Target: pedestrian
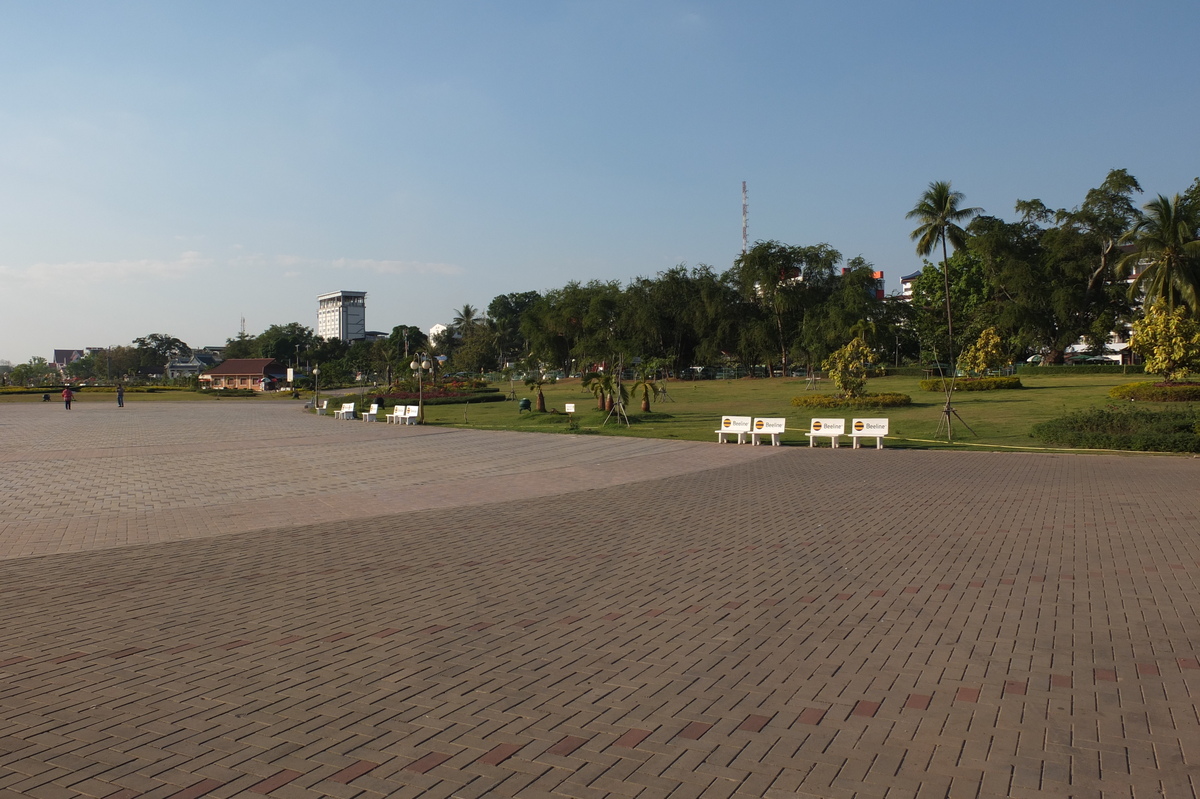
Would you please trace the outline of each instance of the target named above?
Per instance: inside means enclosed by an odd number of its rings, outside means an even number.
[[[120,383],[117,387],[116,393],[118,406],[120,408],[124,408],[124,387]]]
[[[62,393],[62,397],[64,401],[66,410],[71,410],[71,404],[73,397],[73,393],[70,387],[68,386],[64,388]]]

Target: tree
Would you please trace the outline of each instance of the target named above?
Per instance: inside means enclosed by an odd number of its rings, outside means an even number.
[[[589,372],[582,378],[582,387],[586,390],[590,391],[597,400],[597,409],[603,412],[606,408],[606,402],[607,390],[603,379],[604,375],[602,372]]]
[[[1146,301],[1163,299],[1168,310],[1173,311],[1180,302],[1195,316],[1200,317],[1200,204],[1187,196],[1176,194],[1172,199],[1161,195],[1144,206],[1145,214],[1120,240],[1133,245],[1134,250],[1120,261],[1121,275],[1131,274],[1140,269],[1129,289],[1131,297],[1144,290]]]
[[[856,337],[847,344],[834,352],[825,360],[823,367],[827,372],[830,379],[841,392],[841,397],[852,398],[862,396],[865,392],[867,381],[867,371],[875,356],[865,341]]]
[[[1130,347],[1145,359],[1146,372],[1161,374],[1167,382],[1181,381],[1191,373],[1200,369],[1200,322],[1181,308],[1171,308],[1161,297],[1147,307],[1143,318],[1134,323]]]
[[[1003,357],[1000,338],[994,326],[984,329],[977,340],[961,354],[960,362],[967,371],[985,375],[988,370],[999,368]]]
[[[758,331],[744,331],[740,339],[744,350],[753,350],[770,340],[786,375],[788,354],[793,338],[799,333],[806,305],[804,301],[811,289],[830,277],[841,255],[827,244],[805,247],[789,246],[776,241],[761,241],[737,259],[733,268],[727,276],[745,302],[758,309],[761,315],[757,321]],[[775,358],[764,352],[769,366]]]
[[[192,352],[191,348],[184,342],[168,334],[154,333],[137,339],[132,342],[139,352],[140,369],[152,372],[161,372],[170,361],[175,358],[190,356]]]
[[[544,385],[556,383],[556,378],[547,374],[543,373],[539,370],[532,375],[526,378],[524,382],[527,387],[536,389],[536,400],[535,409],[539,412],[545,412],[546,410],[544,394],[542,390]]]
[[[642,412],[647,413],[651,411],[651,401],[659,397],[659,389],[656,380],[661,364],[652,358],[634,367],[635,381],[629,389],[631,394],[635,395],[641,392],[641,400],[640,407]]]
[[[498,348],[502,362],[514,361],[526,356],[529,350],[529,341],[522,335],[521,326],[523,316],[542,298],[536,290],[496,296],[489,305],[486,312],[487,318],[493,321],[498,329]]]
[[[476,308],[469,304],[465,304],[462,308],[456,311],[456,315],[452,321],[451,327],[457,335],[464,337],[472,331],[477,326],[482,325],[484,317],[481,316]]]
[[[905,218],[918,220],[919,226],[910,233],[910,238],[915,241],[917,255],[924,257],[930,255],[940,241],[943,256],[942,264],[948,337],[953,346],[953,318],[950,299],[950,281],[948,267],[948,245],[961,250],[965,245],[965,232],[960,224],[965,222],[983,210],[978,208],[959,208],[960,204],[965,198],[963,193],[952,190],[950,181],[936,181],[930,183],[928,188]],[[947,354],[953,362],[953,351]]]
[[[46,384],[57,380],[58,374],[56,368],[43,357],[39,356],[32,356],[28,362],[13,367],[10,373],[10,379],[13,385],[21,385]]]
[[[241,359],[258,357],[258,342],[256,338],[248,335],[243,330],[234,338],[227,339],[223,354],[225,359]]]

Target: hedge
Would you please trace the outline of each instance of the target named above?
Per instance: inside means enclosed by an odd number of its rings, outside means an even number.
[[[1069,375],[1120,374],[1145,374],[1144,364],[1128,365],[1123,366],[1118,364],[1109,365],[1093,364],[1069,365],[1058,364],[1054,365],[1020,364],[1017,370],[1019,374],[1056,376]]]
[[[1076,412],[1035,425],[1031,434],[1044,444],[1083,449],[1107,449],[1135,451],[1182,452],[1200,452],[1200,418],[1193,409],[1175,409],[1162,411],[1131,407],[1122,409],[1098,408]]]
[[[847,409],[897,407],[910,405],[912,400],[910,395],[897,393],[882,393],[880,394],[870,394],[855,398],[848,398],[825,394],[818,394],[793,397],[791,403],[795,407],[822,409],[843,408]]]
[[[1121,399],[1160,402],[1187,402],[1200,401],[1200,383],[1182,383],[1172,384],[1148,382],[1125,383],[1110,389],[1109,396],[1116,399]]]
[[[954,383],[955,391],[983,391],[1017,389],[1023,388],[1019,377],[958,378]],[[925,391],[944,392],[945,388],[944,381],[940,378],[920,380],[920,388]]]

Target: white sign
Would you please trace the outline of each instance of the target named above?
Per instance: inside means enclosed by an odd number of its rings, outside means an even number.
[[[571,414],[575,412],[575,403],[565,403],[565,413]]]
[[[852,422],[852,431],[851,435],[858,435],[870,437],[887,436],[889,428],[889,420],[886,418],[873,418],[871,419],[854,419]]]
[[[287,380],[289,383],[294,381],[294,372],[292,367],[288,367],[287,372]]]
[[[845,426],[845,419],[819,418],[813,418],[811,422],[810,432],[815,435],[826,436],[835,436],[844,434]]]
[[[754,432],[759,433],[784,433],[786,425],[786,418],[756,418],[754,421]]]

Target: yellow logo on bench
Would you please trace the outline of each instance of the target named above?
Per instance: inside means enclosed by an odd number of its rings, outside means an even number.
[[[722,419],[722,427],[729,428],[732,424],[732,420],[728,418]]]
[[[823,426],[820,420],[812,420],[812,430],[815,432],[821,430]]]
[[[856,432],[861,432],[865,426],[861,420],[856,420],[854,423],[854,428]]]
[[[757,419],[755,422],[755,428],[759,430],[763,429],[765,425],[763,419]]]

